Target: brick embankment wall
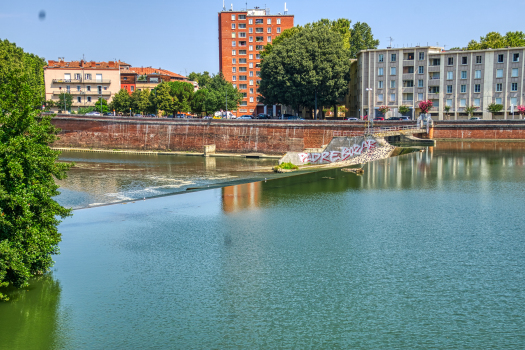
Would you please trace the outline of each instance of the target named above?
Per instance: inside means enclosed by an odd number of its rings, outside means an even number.
[[[454,122],[456,121],[437,122],[434,129],[433,138],[438,139],[479,140],[525,140],[525,121],[520,121],[507,120],[503,121],[496,121]]]
[[[217,152],[228,152],[243,153],[256,152],[268,154],[283,154],[290,151],[302,151],[307,148],[319,148],[329,143],[333,137],[334,131],[354,131],[363,130],[363,126],[359,124],[351,124],[347,122],[332,122],[328,121],[310,122],[301,121],[211,120],[135,119],[111,118],[65,117],[53,117],[53,124],[61,129],[60,138],[53,146],[58,147],[76,147],[114,149],[160,150],[187,151],[202,151],[204,145],[215,144]]]

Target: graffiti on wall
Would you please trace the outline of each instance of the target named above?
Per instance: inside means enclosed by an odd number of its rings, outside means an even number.
[[[350,147],[342,147],[340,151],[336,151],[317,153],[299,153],[298,155],[300,160],[303,164],[307,163],[314,164],[320,164],[331,163],[335,162],[344,161],[355,156],[363,154],[367,150],[374,150],[377,146],[377,142],[372,139],[368,140],[364,140],[361,145],[355,144]]]

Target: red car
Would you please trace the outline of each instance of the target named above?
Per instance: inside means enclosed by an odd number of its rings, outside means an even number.
[[[376,117],[375,116],[374,121],[383,121],[386,119],[383,117]]]

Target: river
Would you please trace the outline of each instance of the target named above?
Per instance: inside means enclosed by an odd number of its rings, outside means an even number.
[[[64,237],[53,270],[24,291],[12,292],[12,301],[0,304],[0,349],[40,349],[55,348],[94,349],[163,348],[186,349],[278,348],[441,349],[522,348],[525,343],[525,204],[525,144],[515,143],[440,143],[435,147],[419,152],[366,164],[363,177],[335,169],[144,200],[77,210],[59,226]],[[61,201],[78,206],[96,203],[107,193],[124,193],[123,187],[93,193],[85,186],[73,190],[88,194],[80,202],[63,197]],[[150,180],[137,176],[133,191],[151,187]],[[206,160],[187,157],[188,162],[200,162],[200,170]],[[79,176],[76,183],[88,183],[93,180]],[[113,186],[97,180],[96,188]],[[158,167],[157,174],[170,177]]]

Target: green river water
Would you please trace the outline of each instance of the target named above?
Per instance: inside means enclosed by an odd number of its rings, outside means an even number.
[[[65,159],[82,163],[62,185],[65,191],[58,201],[75,208],[127,199],[126,203],[77,210],[59,226],[64,237],[53,270],[21,291],[11,291],[12,301],[0,304],[0,349],[420,349],[521,349],[525,347],[525,144],[439,144],[435,148],[364,165],[364,176],[357,176],[337,169],[278,178],[252,172],[275,161],[226,160],[207,167],[203,158],[182,157],[159,159],[139,157],[65,155]],[[252,179],[261,181],[151,199],[146,195],[172,194],[193,184],[204,186],[224,181]]]

